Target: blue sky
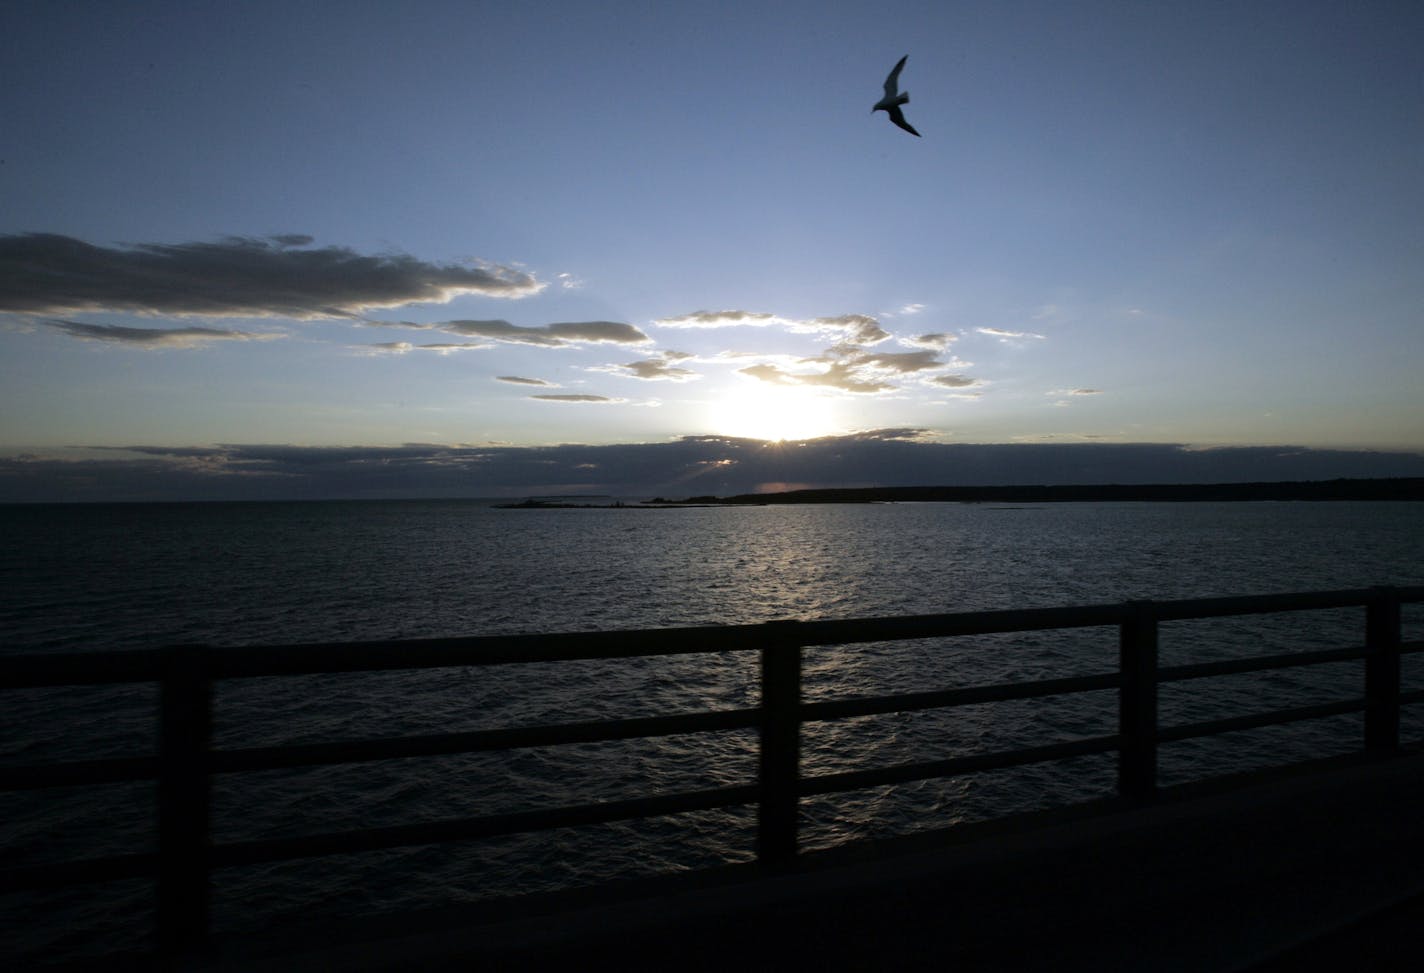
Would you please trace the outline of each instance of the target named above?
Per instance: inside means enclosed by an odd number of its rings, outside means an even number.
[[[812,438],[894,430],[928,444],[1171,444],[1199,448],[1277,446],[1417,453],[1424,449],[1424,9],[1415,3],[676,3],[188,3],[8,2],[0,14],[0,454],[92,463],[238,444],[389,448],[418,442],[462,449],[670,443],[685,437]],[[918,140],[870,112],[889,67],[908,53],[901,80]]]

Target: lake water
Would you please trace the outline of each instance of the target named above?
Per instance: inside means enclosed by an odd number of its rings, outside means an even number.
[[[903,504],[664,509],[501,510],[473,501],[0,507],[0,647],[6,653],[96,650],[182,643],[226,645],[618,629],[1019,608],[1424,583],[1424,503],[967,504]],[[234,681],[218,686],[217,735],[221,747],[316,741],[750,706],[757,702],[754,653],[607,662]],[[730,733],[232,776],[217,781],[215,835],[221,841],[341,830],[748,782],[755,776],[755,733]],[[221,930],[251,927],[267,916],[345,915],[448,904],[750,858],[753,816],[741,809],[470,844],[345,856],[219,872],[215,922]],[[1087,630],[806,650],[806,697],[818,699],[1112,671],[1116,663],[1116,631]],[[1115,732],[1115,694],[1100,693],[807,725],[802,769],[809,775]],[[1115,760],[1100,757],[804,801],[802,841],[810,849],[1086,799],[1112,792]],[[11,692],[0,712],[0,757],[12,764],[153,752],[153,692],[148,687]],[[6,861],[22,864],[152,848],[151,785],[6,794],[2,814]],[[7,941],[63,956],[129,945],[150,904],[144,883],[114,883],[101,889],[4,899]],[[1163,625],[1163,664],[1361,643],[1361,610]],[[1164,725],[1360,695],[1358,663],[1164,686],[1161,706]],[[1163,747],[1163,783],[1357,747],[1358,715]],[[1421,612],[1408,609],[1406,637],[1420,638]]]

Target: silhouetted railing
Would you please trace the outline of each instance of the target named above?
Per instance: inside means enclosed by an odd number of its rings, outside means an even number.
[[[197,946],[208,936],[211,874],[215,869],[325,855],[465,840],[753,804],[758,807],[756,852],[760,861],[773,867],[797,856],[799,801],[804,797],[1006,768],[1092,754],[1118,753],[1118,791],[1127,799],[1148,800],[1157,788],[1157,749],[1162,743],[1362,711],[1364,750],[1385,754],[1399,747],[1400,705],[1424,701],[1424,692],[1401,693],[1400,655],[1424,650],[1424,642],[1401,642],[1401,603],[1424,602],[1424,586],[1026,610],[611,632],[231,648],[179,646],[166,649],[0,657],[0,689],[145,682],[161,684],[158,755],[0,768],[0,786],[7,791],[156,779],[158,787],[158,852],[133,854],[7,869],[0,876],[0,890],[34,889],[138,877],[156,878],[159,950],[173,955]],[[251,677],[637,657],[751,650],[760,651],[761,706],[753,708],[332,743],[234,749],[212,749],[213,681]],[[210,831],[212,775],[408,757],[443,755],[748,728],[761,731],[757,783],[632,799],[288,838],[213,844]],[[1115,625],[1120,633],[1118,670],[1076,677],[807,703],[801,701],[801,651],[803,647]],[[812,776],[800,774],[800,729],[806,722],[1118,689],[1118,733],[1032,747]],[[1351,607],[1366,608],[1365,642],[1360,646],[1159,668],[1158,625],[1165,621]],[[1162,683],[1364,659],[1363,697],[1184,725],[1159,727],[1156,696]]]

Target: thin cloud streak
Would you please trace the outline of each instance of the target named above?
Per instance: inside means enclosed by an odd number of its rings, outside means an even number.
[[[1038,340],[1046,340],[1046,336],[1038,333],[1026,332],[987,327],[976,328],[977,333],[999,338],[1003,340],[1031,339]]]
[[[762,312],[752,312],[736,310],[700,311],[669,318],[658,319],[654,323],[661,327],[709,329],[739,326],[765,326],[786,322],[773,314]]]
[[[456,352],[474,350],[487,350],[493,346],[487,343],[472,342],[456,343],[433,343],[417,344],[409,342],[399,341],[395,342],[369,343],[356,346],[358,353],[365,355],[406,355],[413,351],[429,351],[443,356]]]
[[[565,403],[578,403],[609,404],[620,403],[626,400],[591,394],[543,394],[528,396],[532,399],[542,401]]]
[[[971,387],[981,384],[980,380],[964,375],[953,374],[949,375],[931,376],[927,381],[947,388],[958,389]]]
[[[658,319],[654,323],[658,326],[677,329],[712,329],[742,326],[766,327],[777,326],[794,333],[823,335],[839,341],[862,345],[879,343],[891,337],[872,316],[855,314],[807,319],[788,318],[764,312],[752,312],[741,310],[719,311],[700,311],[675,317]]]
[[[286,336],[278,333],[251,332],[197,327],[171,328],[137,328],[114,325],[89,324],[75,321],[50,319],[42,322],[54,329],[79,339],[145,349],[191,349],[215,342],[230,341],[263,341],[280,339]]]
[[[440,323],[434,327],[455,334],[486,338],[502,342],[547,347],[566,347],[574,344],[591,343],[639,344],[649,343],[651,339],[636,327],[626,323],[602,321],[555,323],[541,326],[519,326],[504,320],[459,320]]]

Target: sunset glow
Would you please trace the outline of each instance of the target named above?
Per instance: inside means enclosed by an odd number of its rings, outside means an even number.
[[[837,424],[838,403],[827,394],[804,388],[759,385],[748,382],[742,383],[711,405],[708,411],[711,431],[721,435],[776,441],[809,439],[836,434],[843,431]]]
[[[684,4],[490,5],[424,0],[415,15],[394,4],[213,4],[154,3],[0,4],[0,34],[8,43],[0,168],[0,497],[161,496],[201,458],[207,478],[172,487],[181,495],[329,491],[332,466],[295,463],[294,456],[380,456],[343,474],[370,477],[416,446],[436,457],[367,489],[433,491],[459,455],[458,491],[625,490],[624,476],[654,492],[720,457],[669,444],[719,436],[776,442],[867,435],[877,477],[922,477],[930,446],[1023,444],[1263,450],[1277,465],[1239,474],[1267,478],[1299,451],[1333,451],[1324,476],[1377,468],[1407,476],[1423,459],[1424,162],[1416,99],[1424,5],[1136,5],[1102,2],[757,4],[731,0],[712,13]],[[983,476],[1153,478],[1164,471],[1056,457]],[[555,468],[517,451],[576,447],[670,447],[659,459]],[[915,136],[868,110],[901,60]]]

